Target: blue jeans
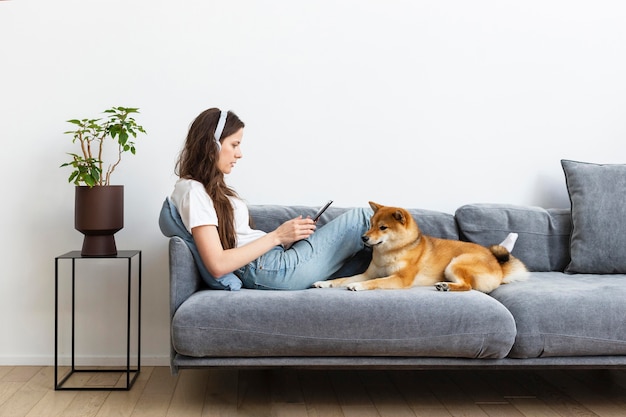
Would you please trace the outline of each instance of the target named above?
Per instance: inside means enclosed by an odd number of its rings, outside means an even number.
[[[361,237],[369,228],[372,210],[363,208],[349,210],[318,229],[315,233],[308,238],[294,243],[287,251],[281,247],[276,247],[249,264],[234,272],[240,277],[245,288],[276,290],[298,290],[310,288],[314,282],[327,279],[340,270],[346,271],[345,263],[351,259],[359,260],[363,264],[363,256],[356,256],[364,247]]]

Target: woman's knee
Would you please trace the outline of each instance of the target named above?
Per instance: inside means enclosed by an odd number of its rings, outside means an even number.
[[[360,208],[354,208],[350,209],[347,213],[350,217],[352,217],[358,222],[365,224],[369,227],[370,220],[372,215],[373,215],[373,211],[369,208],[358,207]]]

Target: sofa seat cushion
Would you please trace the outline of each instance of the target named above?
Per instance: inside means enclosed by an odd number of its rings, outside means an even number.
[[[194,357],[356,356],[406,356],[484,358],[502,358],[507,355],[515,339],[516,330],[513,317],[502,305],[488,295],[475,291],[461,293],[439,292],[430,287],[418,287],[413,289],[354,292],[343,289],[311,289],[300,291],[263,291],[243,289],[237,292],[198,291],[178,307],[172,321],[172,344],[179,354]]]
[[[504,285],[489,294],[503,304],[514,315],[518,332],[515,343],[509,356],[516,358],[530,358],[563,356],[626,355],[626,275],[590,275],[582,274],[574,276],[557,272],[533,272],[527,281]]]

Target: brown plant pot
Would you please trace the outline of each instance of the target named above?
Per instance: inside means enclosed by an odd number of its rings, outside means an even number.
[[[81,256],[116,256],[117,252],[114,235],[118,231],[124,227],[124,188],[120,185],[112,186],[75,186],[75,229],[84,234],[83,246],[81,252]]]

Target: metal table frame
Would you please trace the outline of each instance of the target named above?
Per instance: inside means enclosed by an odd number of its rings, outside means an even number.
[[[71,251],[55,258],[55,362],[54,366],[55,390],[83,390],[88,391],[101,390],[120,391],[129,390],[136,380],[140,372],[141,322],[141,286],[142,264],[142,252],[138,250],[118,251],[117,255],[96,257],[92,256],[83,257],[79,251]],[[127,259],[128,265],[127,309],[126,346],[126,368],[104,369],[82,367],[78,368],[75,363],[75,316],[76,298],[75,294],[76,274],[76,259],[80,260],[99,259]],[[59,380],[59,260],[71,260],[71,360],[70,371]],[[91,386],[69,387],[64,386],[73,373],[102,373],[121,372],[126,374],[126,386]],[[132,264],[135,257],[138,261],[137,278],[137,358],[136,364],[131,365],[130,361],[131,339],[132,271]]]

